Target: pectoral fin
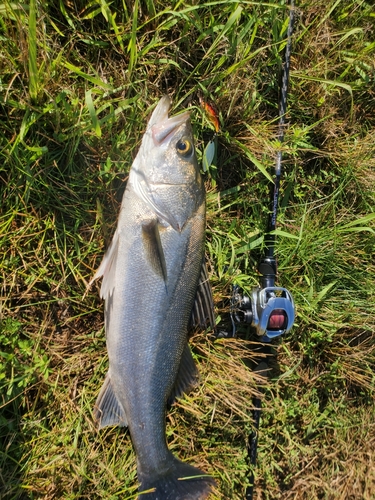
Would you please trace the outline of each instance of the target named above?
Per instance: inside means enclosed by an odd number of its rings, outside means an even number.
[[[113,390],[109,373],[107,373],[104,383],[97,398],[94,409],[94,418],[99,429],[108,426],[128,426],[127,422],[125,412],[121,404],[118,400]]]
[[[142,233],[144,245],[146,252],[147,257],[150,264],[156,274],[163,278],[164,282],[167,283],[167,271],[163,248],[160,236],[159,227],[157,220],[153,220],[148,223],[142,224]]]
[[[204,329],[210,326],[214,331],[215,327],[215,320],[214,305],[211,286],[209,280],[205,258],[202,264],[201,271],[194,304],[193,307],[190,320],[190,328],[199,327]]]
[[[174,403],[176,399],[181,397],[185,393],[187,393],[198,384],[199,376],[198,370],[194,361],[192,355],[190,348],[188,344],[186,344],[182,356],[179,369],[174,386],[173,387],[170,395],[167,402],[168,406],[170,406]]]

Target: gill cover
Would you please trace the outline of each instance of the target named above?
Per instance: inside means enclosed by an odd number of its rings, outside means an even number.
[[[196,211],[202,203],[204,198],[204,190],[194,150],[192,130],[189,119],[189,111],[169,118],[170,98],[165,95],[159,102],[152,115],[148,125],[138,154],[133,164],[129,177],[129,184],[137,195],[155,215],[160,223],[172,226],[174,230],[181,232],[186,222]]]

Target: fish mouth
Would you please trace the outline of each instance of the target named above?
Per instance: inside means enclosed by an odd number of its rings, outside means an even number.
[[[152,136],[155,146],[160,146],[161,144],[169,142],[177,129],[189,119],[190,115],[189,111],[170,117],[168,115],[171,105],[171,101],[169,96],[163,96],[159,102],[152,115],[149,124]]]

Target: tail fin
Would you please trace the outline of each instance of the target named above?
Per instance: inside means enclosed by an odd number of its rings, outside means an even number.
[[[139,500],[202,500],[207,499],[216,483],[213,478],[207,475],[199,469],[181,461],[174,457],[170,468],[164,473],[156,477],[143,477],[139,470],[138,475],[141,482]]]

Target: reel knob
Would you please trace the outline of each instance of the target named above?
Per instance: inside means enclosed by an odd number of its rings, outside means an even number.
[[[274,330],[278,330],[283,329],[286,327],[287,318],[286,313],[283,309],[275,309],[275,310],[271,312],[269,319],[268,325],[268,329]]]

